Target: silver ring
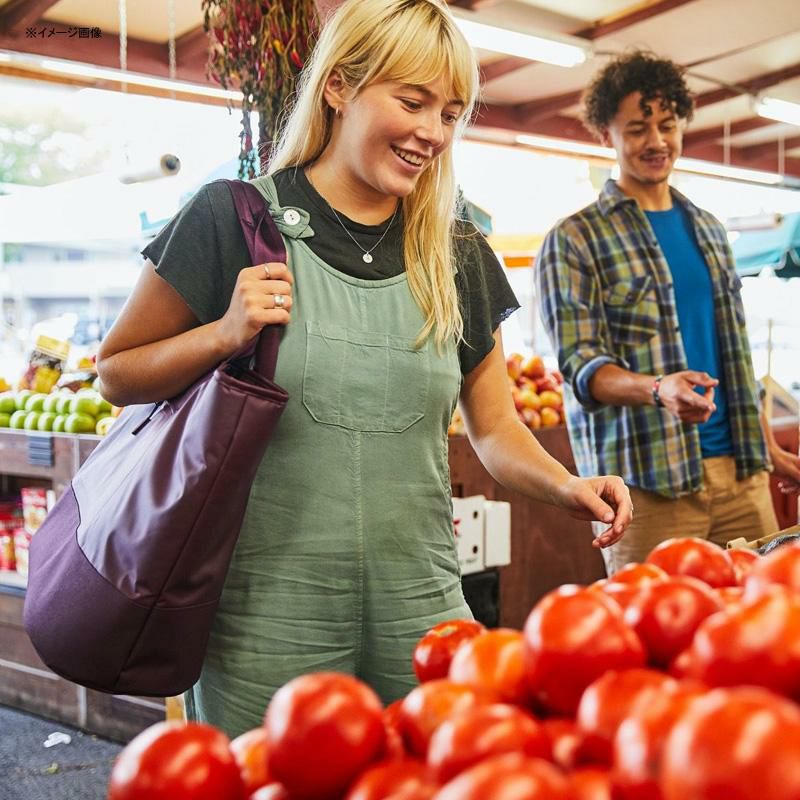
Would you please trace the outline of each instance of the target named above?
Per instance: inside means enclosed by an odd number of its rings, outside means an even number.
[[[284,308],[285,304],[285,297],[280,294],[273,295],[274,308]]]
[[[264,264],[264,269],[267,277],[267,281],[271,279],[271,274],[269,268],[267,264]]]

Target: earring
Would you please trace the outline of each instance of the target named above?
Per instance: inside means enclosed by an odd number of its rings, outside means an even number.
[[[335,107],[335,115],[337,118],[341,118],[342,116],[341,108],[339,107]]]

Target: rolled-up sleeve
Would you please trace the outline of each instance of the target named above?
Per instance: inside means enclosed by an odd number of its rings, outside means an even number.
[[[587,257],[582,257],[561,224],[548,233],[539,252],[534,269],[537,301],[542,322],[556,352],[560,369],[576,398],[587,411],[596,410],[602,406],[593,399],[588,389],[589,378],[605,363],[622,364],[621,359],[613,352],[602,306],[601,288]]]

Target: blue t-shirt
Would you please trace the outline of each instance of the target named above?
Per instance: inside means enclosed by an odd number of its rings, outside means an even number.
[[[679,324],[689,369],[706,372],[720,381],[713,396],[717,409],[707,422],[698,426],[703,457],[733,455],[733,449],[724,379],[722,371],[719,343],[715,320],[712,284],[707,264],[697,243],[692,225],[686,211],[677,202],[671,209],[664,211],[645,211],[646,215],[654,231],[672,274]]]

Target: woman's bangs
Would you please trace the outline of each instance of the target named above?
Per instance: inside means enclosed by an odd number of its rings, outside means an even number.
[[[467,110],[473,105],[477,92],[478,73],[475,60],[471,50],[459,35],[454,36],[438,26],[398,26],[395,30],[392,42],[386,42],[386,58],[379,73],[372,76],[369,82],[387,80],[416,85],[423,85],[445,78],[448,97],[462,102]]]

